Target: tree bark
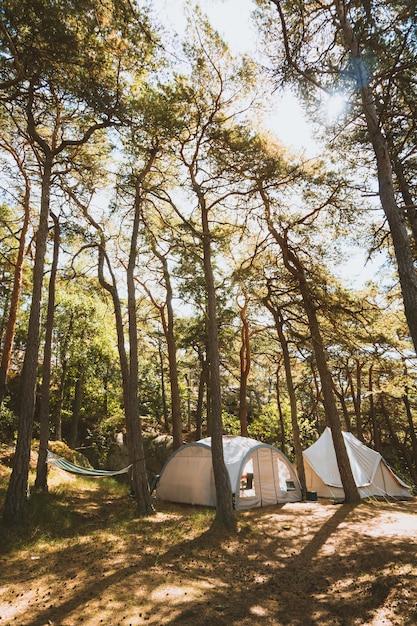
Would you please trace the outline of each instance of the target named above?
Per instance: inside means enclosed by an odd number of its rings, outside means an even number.
[[[369,410],[372,426],[374,447],[376,451],[381,452],[381,442],[380,431],[376,416],[375,404],[374,397],[373,372],[373,364],[371,363],[369,368],[368,377],[369,403]]]
[[[415,429],[413,419],[408,393],[408,388],[406,388],[403,397],[403,401],[406,409],[407,419],[409,427],[411,443],[412,446],[414,466],[417,472],[417,438]]]
[[[414,266],[414,260],[410,240],[402,211],[398,207],[395,197],[392,163],[388,145],[380,124],[374,103],[374,96],[369,86],[367,71],[361,54],[359,42],[348,19],[345,3],[340,0],[335,0],[335,5],[345,46],[349,51],[353,60],[357,76],[357,85],[361,95],[363,109],[370,139],[376,159],[380,201],[389,225],[394,248],[405,313],[415,351],[417,352],[417,277]]]
[[[201,216],[204,275],[207,294],[207,308],[208,352],[211,410],[211,441],[212,459],[217,501],[215,524],[229,530],[235,529],[236,525],[234,515],[232,494],[229,476],[224,460],[223,443],[222,408],[220,370],[216,293],[211,254],[211,236],[208,215],[208,210],[203,193],[196,181],[192,172],[190,171],[194,189],[198,198]]]
[[[78,434],[80,411],[81,410],[84,393],[84,381],[86,368],[85,363],[81,363],[79,366],[78,374],[75,386],[74,398],[72,411],[70,431],[69,444],[71,448],[77,448],[79,436]]]
[[[167,400],[166,396],[165,383],[165,377],[163,356],[162,347],[162,343],[158,336],[158,351],[160,366],[161,388],[161,397],[163,416],[163,420],[164,428],[167,433],[170,433],[170,427],[169,422]]]
[[[166,290],[166,302],[167,318],[161,311],[161,318],[167,345],[169,369],[169,377],[171,396],[171,411],[172,421],[173,449],[175,450],[183,445],[181,407],[178,377],[177,350],[174,323],[174,313],[172,304],[173,292],[166,258],[162,257],[162,255],[158,255],[163,265],[164,279]]]
[[[129,361],[127,406],[126,417],[126,424],[128,444],[130,446],[132,467],[132,480],[139,513],[144,516],[152,513],[153,509],[147,476],[142,433],[142,427],[138,407],[138,346],[136,302],[134,273],[137,257],[137,246],[141,206],[141,177],[137,178],[136,185],[133,224],[131,238],[131,242],[127,272],[128,309]]]
[[[320,378],[324,409],[331,431],[337,461],[345,496],[345,502],[350,503],[358,503],[361,499],[353,475],[342,433],[341,426],[333,390],[333,382],[327,363],[324,346],[317,317],[316,310],[303,265],[294,252],[288,245],[286,234],[281,235],[274,226],[272,221],[269,200],[266,193],[261,184],[259,184],[259,190],[264,206],[267,225],[271,234],[280,247],[285,267],[297,281],[308,321],[313,349]]]
[[[26,241],[26,237],[28,229],[30,213],[30,181],[23,169],[23,165],[15,154],[15,156],[20,170],[23,175],[25,182],[25,191],[23,199],[23,204],[24,214],[22,228],[20,234],[18,252],[14,272],[14,276],[12,292],[7,322],[0,365],[0,411],[2,406],[6,392],[7,386],[7,377],[11,358],[17,318],[22,281]]]
[[[12,471],[6,495],[3,514],[3,522],[8,526],[18,526],[23,524],[26,506],[30,491],[28,481],[34,412],[40,338],[40,328],[42,293],[45,258],[48,233],[48,221],[50,201],[50,191],[53,157],[52,153],[48,151],[45,156],[43,167],[41,198],[39,221],[36,239],[36,247],[34,264],[32,298],[29,319],[27,343],[22,373],[21,401],[17,441]]]
[[[241,433],[241,436],[248,437],[248,421],[247,398],[248,379],[251,365],[251,352],[249,330],[249,326],[247,316],[248,299],[245,294],[245,303],[240,309],[240,316],[242,324],[241,329],[240,367],[239,405],[239,417]]]
[[[273,316],[283,356],[287,388],[290,402],[291,420],[294,448],[297,471],[300,481],[303,499],[305,500],[307,490],[305,473],[300,436],[300,431],[298,421],[298,417],[297,404],[291,366],[291,361],[288,343],[284,331],[284,323],[282,315],[278,308],[275,307],[264,297],[264,303]]]
[[[410,475],[415,485],[417,485],[417,472],[409,453],[406,445],[401,442],[400,441],[390,418],[388,411],[385,405],[383,394],[381,392],[380,397],[380,404],[381,410],[385,420],[390,436],[392,442],[395,447],[398,451],[403,457],[407,466]]]
[[[277,405],[278,413],[279,417],[280,433],[280,448],[283,453],[287,455],[286,446],[286,434],[285,429],[284,418],[282,408],[280,388],[280,367],[281,366],[277,365],[275,376],[275,382]]]
[[[40,408],[40,433],[39,448],[35,483],[34,488],[48,490],[47,478],[48,470],[47,461],[47,457],[49,437],[49,402],[51,371],[52,341],[54,321],[56,281],[59,255],[60,237],[61,235],[59,221],[55,214],[51,213],[54,224],[53,256],[49,284],[47,314],[45,334],[44,352],[43,357]]]

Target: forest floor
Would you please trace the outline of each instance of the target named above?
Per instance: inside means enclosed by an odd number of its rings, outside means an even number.
[[[135,501],[129,498],[127,486],[110,479],[84,479],[72,477],[52,467],[49,478],[49,493],[32,494],[27,521],[22,529],[0,530],[0,626],[16,624],[20,626],[126,625],[232,626],[267,625],[417,625],[417,500],[399,503],[364,502],[356,506],[325,501],[289,504],[236,513],[237,534],[218,534],[211,529],[214,513],[212,509],[176,505],[155,501],[155,514],[144,519],[135,515]],[[9,470],[0,465],[0,504],[2,508]]]

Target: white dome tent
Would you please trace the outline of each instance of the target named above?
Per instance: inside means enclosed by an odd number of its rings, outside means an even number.
[[[224,458],[234,496],[235,508],[239,510],[265,506],[281,503],[300,501],[302,497],[300,484],[295,470],[287,458],[278,448],[249,438],[238,436],[223,436]],[[155,496],[161,500],[199,505],[216,506],[216,493],[212,463],[211,438],[206,438],[193,443],[184,445],[173,454],[162,469]]]
[[[403,499],[410,499],[412,495],[409,488],[392,470],[387,464],[379,452],[373,450],[362,443],[350,432],[342,432],[354,479],[362,498],[373,497]],[[303,453],[307,490],[315,492],[321,497],[327,498],[344,499],[344,493],[335,453],[331,430],[328,426],[317,441]]]

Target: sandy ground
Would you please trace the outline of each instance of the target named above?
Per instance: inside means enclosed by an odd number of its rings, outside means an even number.
[[[237,513],[239,532],[233,536],[219,536],[209,531],[210,513],[201,509],[203,521],[198,529],[189,508],[156,501],[156,514],[145,520],[133,520],[119,525],[117,508],[129,506],[127,496],[100,501],[85,495],[72,499],[70,505],[83,524],[77,524],[77,533],[70,526],[43,538],[41,529],[31,547],[3,546],[0,558],[0,626],[17,624],[21,626],[124,625],[261,625],[417,625],[417,501],[398,503],[363,503],[357,506],[332,504],[326,501],[315,503],[296,503]]]

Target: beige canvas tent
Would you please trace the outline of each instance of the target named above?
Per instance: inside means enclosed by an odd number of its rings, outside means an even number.
[[[236,509],[246,509],[288,502],[300,501],[302,497],[300,484],[295,470],[287,458],[279,449],[252,439],[239,436],[223,436],[224,458],[230,481]],[[169,459],[162,470],[156,492],[157,498],[168,501],[210,506],[216,506],[216,498],[211,451],[211,437],[180,447]]]
[[[402,499],[408,499],[412,496],[409,488],[391,469],[380,454],[360,442],[352,433],[343,432],[343,436],[355,481],[362,498],[371,497],[380,497]],[[344,494],[334,449],[331,430],[327,427],[317,441],[303,453],[307,490],[314,492],[321,497],[344,499]]]

